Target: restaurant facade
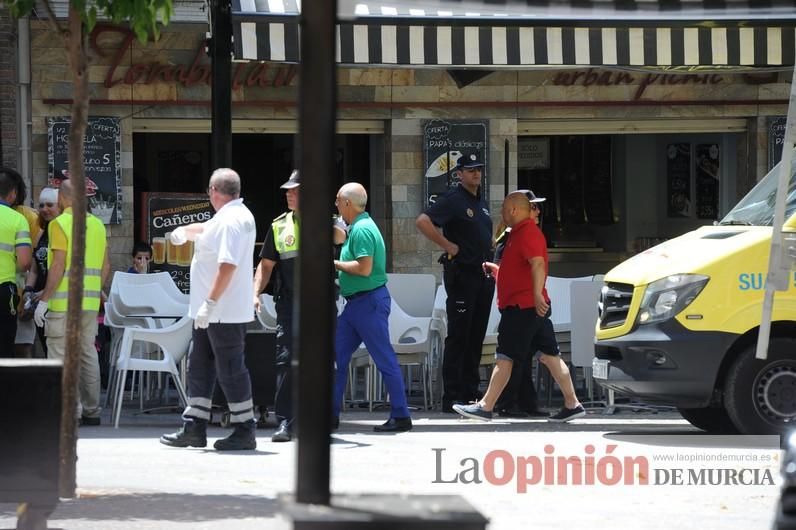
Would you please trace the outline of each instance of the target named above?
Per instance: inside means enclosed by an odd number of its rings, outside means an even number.
[[[784,123],[791,72],[783,68],[760,71],[640,68],[601,66],[525,68],[477,68],[355,64],[339,67],[337,161],[327,176],[337,184],[361,181],[370,193],[369,209],[384,231],[392,272],[438,272],[438,250],[415,230],[414,218],[449,185],[456,158],[475,152],[486,160],[484,192],[496,223],[506,189],[530,188],[546,199],[543,220],[551,255],[551,274],[567,276],[604,272],[629,255],[700,225],[715,222],[771,167]],[[107,224],[114,270],[126,269],[134,240],[163,237],[161,232],[199,218],[210,172],[210,64],[205,50],[207,24],[175,23],[165,28],[158,42],[139,43],[128,29],[100,24],[90,36],[90,125],[86,135],[86,163],[96,188],[90,191],[90,204]],[[233,167],[241,173],[244,198],[258,220],[258,242],[263,240],[269,221],[286,208],[279,186],[288,177],[295,160],[298,68],[287,61],[233,61],[232,82]],[[34,193],[69,168],[63,157],[72,92],[65,50],[43,21],[30,21],[31,177]],[[150,202],[153,198],[173,199],[181,194],[192,200],[190,207]]]

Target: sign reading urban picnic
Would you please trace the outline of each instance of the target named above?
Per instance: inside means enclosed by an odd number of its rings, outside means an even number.
[[[482,174],[481,192],[484,199],[488,202],[488,120],[438,120],[424,122],[423,146],[424,158],[424,189],[425,205],[433,203],[437,197],[452,187],[459,185],[454,170],[460,158],[474,154],[485,164]]]
[[[190,282],[190,266],[194,250],[194,243],[189,241],[183,245],[175,246],[170,241],[169,235],[176,227],[207,221],[213,216],[214,211],[207,196],[203,194],[158,193],[143,193],[143,218],[146,222],[142,239],[147,240],[154,250],[149,272],[169,272],[176,285],[184,292],[188,293]]]
[[[121,131],[119,117],[89,117],[84,139],[84,165],[88,203],[92,213],[101,219],[104,224],[121,224],[122,189],[121,184]],[[48,117],[48,178],[50,185],[58,187],[61,181],[69,177],[69,135],[71,124],[71,117]]]

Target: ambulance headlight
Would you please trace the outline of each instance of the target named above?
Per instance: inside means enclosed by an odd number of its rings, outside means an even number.
[[[680,274],[668,276],[653,282],[648,285],[643,296],[639,311],[638,324],[647,324],[665,321],[675,316],[689,305],[701,291],[709,280],[708,276],[693,274]]]

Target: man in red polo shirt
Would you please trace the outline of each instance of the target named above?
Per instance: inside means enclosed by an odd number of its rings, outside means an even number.
[[[504,199],[501,214],[506,225],[512,228],[499,266],[490,262],[483,263],[484,272],[497,278],[497,301],[501,316],[498,331],[496,361],[487,391],[481,400],[471,405],[454,405],[453,409],[463,416],[486,421],[491,420],[495,403],[509,380],[514,362],[528,362],[530,355],[541,352],[540,360],[550,371],[553,378],[560,386],[565,402],[561,410],[547,419],[553,422],[565,422],[585,415],[585,411],[576,396],[568,368],[561,359],[551,320],[550,300],[545,288],[548,268],[548,257],[545,237],[537,225],[540,213],[537,203],[546,199],[537,197],[530,191],[514,191]]]

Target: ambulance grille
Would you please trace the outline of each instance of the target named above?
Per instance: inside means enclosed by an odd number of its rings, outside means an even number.
[[[631,304],[633,293],[633,286],[628,284],[616,283],[611,282],[605,284],[602,288],[598,304],[599,320],[601,329],[611,328],[620,326],[626,322]]]

